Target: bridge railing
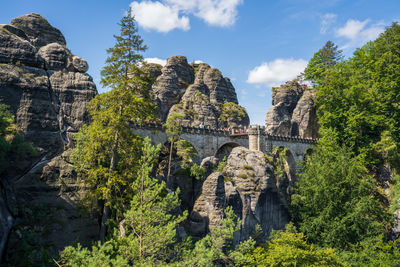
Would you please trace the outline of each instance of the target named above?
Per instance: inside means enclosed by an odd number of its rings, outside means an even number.
[[[274,135],[266,134],[266,139],[269,140],[277,141],[290,142],[302,143],[311,144],[316,144],[319,139],[306,138],[302,138],[299,136],[286,136]]]
[[[221,136],[234,137],[247,136],[248,128],[244,127],[242,128],[232,128],[216,129],[212,129],[204,127],[200,127],[182,126],[182,132],[187,134],[208,135]],[[310,144],[315,144],[319,139],[306,138],[302,138],[298,136],[294,137],[292,136],[288,136],[272,135],[265,133],[266,140],[303,143]],[[139,125],[131,122],[131,127],[136,129],[157,130],[161,131],[165,131],[165,127],[159,123],[149,123],[145,125]]]

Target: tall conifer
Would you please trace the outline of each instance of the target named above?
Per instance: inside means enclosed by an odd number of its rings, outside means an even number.
[[[121,205],[124,205],[124,199],[129,193],[129,183],[135,176],[141,143],[140,139],[131,132],[131,121],[139,124],[153,118],[154,108],[150,98],[148,88],[150,79],[144,74],[139,66],[143,58],[141,54],[146,48],[141,38],[137,33],[137,28],[130,9],[120,22],[120,35],[115,35],[116,42],[115,46],[107,50],[109,56],[106,61],[106,65],[101,72],[102,77],[101,81],[102,85],[111,89],[109,92],[96,96],[89,104],[89,110],[92,122],[80,131],[77,137],[77,145],[72,155],[72,159],[78,168],[86,173],[86,183],[91,189],[91,196],[102,203],[102,216],[100,234],[100,240],[104,241],[106,233],[106,224],[112,213],[117,218],[120,212]]]

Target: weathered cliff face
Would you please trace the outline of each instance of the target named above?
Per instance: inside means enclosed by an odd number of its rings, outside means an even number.
[[[96,222],[79,214],[77,205],[79,198],[81,185],[78,181],[72,167],[68,162],[68,149],[72,144],[72,136],[88,118],[85,104],[97,94],[96,86],[89,75],[85,73],[89,67],[85,60],[72,54],[66,47],[66,41],[61,32],[52,26],[38,14],[29,14],[13,19],[10,25],[0,25],[0,102],[9,105],[16,118],[16,123],[21,129],[27,141],[31,142],[38,152],[36,157],[30,161],[21,162],[17,169],[9,170],[2,177],[0,201],[0,221],[1,233],[0,253],[3,249],[8,235],[7,226],[12,220],[13,230],[9,236],[7,250],[16,257],[20,257],[20,241],[28,236],[37,237],[31,240],[32,246],[48,248],[55,253],[74,240],[89,240],[96,232]]]
[[[208,126],[211,128],[246,126],[249,124],[249,118],[245,110],[238,105],[237,95],[233,86],[229,79],[222,76],[219,70],[212,68],[207,64],[203,63],[199,64],[188,64],[186,58],[182,56],[175,56],[167,59],[167,64],[161,69],[161,73],[157,78],[152,88],[155,97],[159,115],[164,123],[171,113],[180,113],[185,115],[183,123],[188,126]],[[241,111],[240,117],[235,110],[229,112],[225,112],[227,116],[222,117],[225,103],[230,103],[236,109]]]
[[[315,90],[302,88],[300,84],[294,81],[290,81],[285,84],[278,87],[273,88],[273,98],[272,102],[273,106],[268,111],[266,117],[266,132],[273,135],[294,136],[299,136],[303,138],[318,138],[318,128],[316,112],[314,105],[316,94]]]
[[[236,147],[232,151],[227,160],[227,164],[223,171],[210,174],[204,182],[199,198],[195,202],[193,210],[189,218],[190,232],[196,237],[200,237],[204,235],[211,229],[218,226],[224,215],[224,209],[228,206],[232,206],[236,215],[242,220],[242,227],[239,233],[235,236],[236,242],[246,239],[253,234],[257,223],[261,226],[265,239],[273,229],[282,229],[289,222],[289,217],[286,203],[283,196],[278,189],[276,180],[274,174],[274,169],[269,160],[261,151],[252,151],[243,147]]]

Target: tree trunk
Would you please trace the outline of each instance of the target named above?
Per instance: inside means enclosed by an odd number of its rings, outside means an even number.
[[[143,255],[143,208],[144,200],[143,202],[144,188],[144,170],[142,167],[141,182],[141,187],[140,192],[141,196],[140,203],[140,221],[139,240],[139,256],[142,261]]]
[[[173,144],[174,142],[172,137],[171,139],[170,151],[169,156],[168,169],[166,185],[168,189],[170,185],[170,178],[171,166],[172,158],[173,148]]]
[[[110,216],[110,207],[108,205],[104,205],[103,210],[103,214],[101,223],[100,234],[100,240],[102,244],[104,243],[106,234],[107,233],[106,224]]]
[[[103,213],[100,231],[100,239],[101,243],[104,243],[107,232],[107,229],[106,224],[109,219],[111,214],[110,209],[110,197],[108,196],[105,201],[103,209]],[[111,156],[109,172],[112,173],[116,168],[116,164],[117,152],[119,140],[118,136],[118,132],[116,132],[114,138],[114,145]],[[109,183],[107,186],[107,190],[111,190],[110,185]]]

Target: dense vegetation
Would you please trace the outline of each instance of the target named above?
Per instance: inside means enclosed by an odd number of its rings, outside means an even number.
[[[355,52],[352,58],[343,61],[341,51],[330,41],[314,55],[304,73],[304,78],[312,82],[317,92],[317,104],[321,138],[313,153],[305,162],[297,184],[290,199],[293,224],[289,224],[284,231],[274,231],[267,242],[257,239],[257,235],[235,247],[231,242],[241,223],[230,208],[225,211],[226,215],[220,228],[214,229],[204,238],[194,243],[190,237],[177,240],[176,228],[187,216],[186,212],[179,211],[178,192],[167,190],[166,184],[151,177],[151,171],[161,148],[151,146],[149,140],[141,140],[129,131],[129,119],[140,123],[152,118],[152,106],[145,92],[149,81],[140,71],[136,64],[142,59],[137,53],[145,49],[135,27],[133,18],[129,14],[121,20],[121,36],[116,36],[117,45],[108,51],[111,55],[103,72],[103,84],[112,88],[110,92],[96,97],[90,104],[92,123],[82,128],[77,137],[77,146],[72,157],[79,171],[85,171],[92,198],[100,200],[103,217],[103,233],[98,244],[89,249],[78,246],[66,248],[62,253],[60,262],[66,266],[182,265],[197,266],[226,265],[249,266],[395,266],[400,264],[400,253],[395,242],[388,240],[391,223],[390,205],[398,197],[396,180],[398,171],[400,132],[400,26],[394,23],[375,41],[369,43]],[[192,160],[196,155],[191,146],[179,138],[181,116],[172,113],[166,124],[170,142],[168,166],[167,185],[171,174],[173,151],[179,156],[183,168],[205,175]],[[222,115],[233,113],[240,117],[242,111],[229,103],[224,105]],[[384,179],[379,171],[383,166],[390,169],[390,179]],[[383,186],[391,188],[394,193],[386,195]]]
[[[151,80],[139,66],[143,63],[141,54],[146,48],[137,32],[135,22],[130,11],[122,18],[120,35],[115,36],[116,45],[108,50],[109,55],[102,73],[102,84],[112,90],[96,97],[89,104],[91,123],[83,126],[75,137],[77,143],[70,158],[77,171],[83,175],[87,187],[86,206],[97,211],[101,218],[100,241],[88,249],[78,244],[66,248],[55,263],[62,266],[152,266],[156,265],[193,266],[400,266],[399,240],[390,240],[392,212],[397,209],[397,201],[400,196],[399,155],[400,137],[400,26],[395,23],[376,40],[355,51],[354,56],[345,61],[335,44],[328,42],[314,55],[304,73],[304,78],[312,83],[317,91],[317,109],[321,138],[313,153],[305,162],[289,202],[293,222],[287,225],[285,231],[273,231],[268,241],[260,240],[257,226],[252,238],[235,246],[232,241],[234,233],[242,224],[229,206],[220,226],[211,230],[207,236],[195,242],[190,236],[178,237],[177,233],[188,214],[180,209],[179,190],[173,191],[168,186],[174,154],[179,160],[180,167],[188,171],[192,178],[203,179],[206,171],[192,161],[197,154],[187,141],[180,139],[182,114],[171,114],[165,125],[169,137],[168,164],[165,182],[154,178],[154,166],[158,161],[161,148],[152,146],[149,139],[142,139],[131,132],[130,122],[141,124],[155,119],[154,108],[148,89]],[[0,174],[12,165],[16,157],[31,156],[36,152],[24,140],[14,122],[14,117],[5,105],[0,105]],[[244,117],[244,110],[234,103],[227,103],[222,106],[221,121],[226,122],[232,117]],[[227,163],[223,159],[216,170],[222,171]]]

